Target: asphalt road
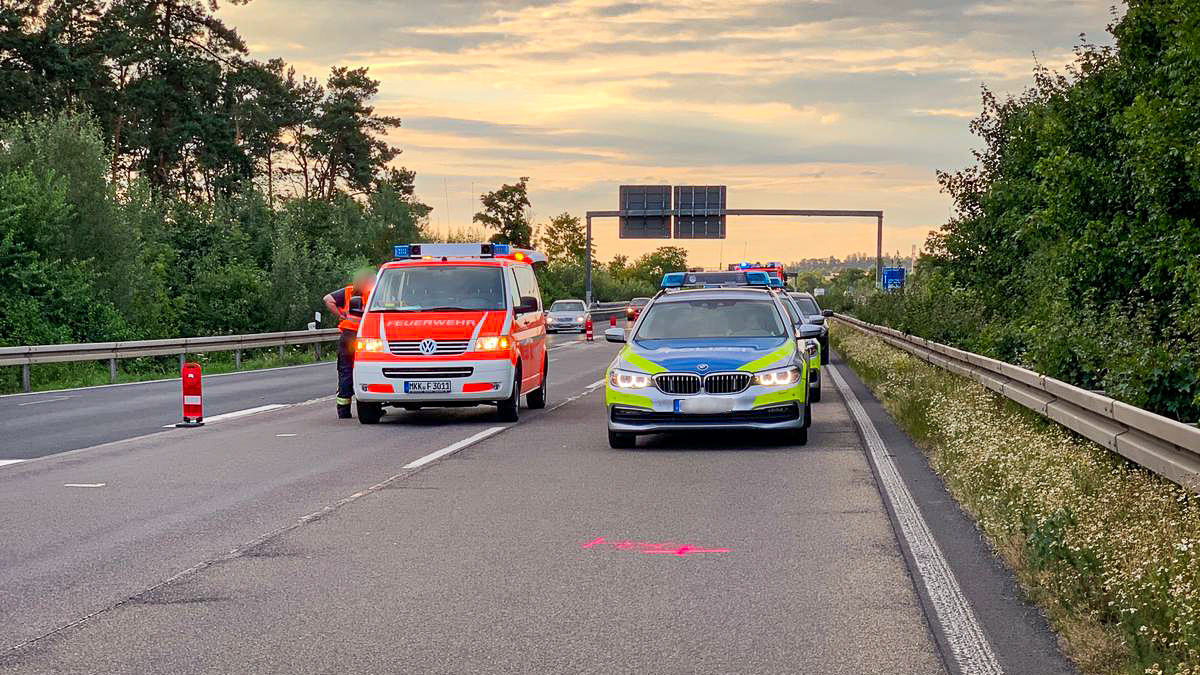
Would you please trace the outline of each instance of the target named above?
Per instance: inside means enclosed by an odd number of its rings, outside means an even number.
[[[656,672],[679,673],[1071,673],[1037,614],[1021,603],[1009,578],[906,440],[848,370],[839,370],[855,403],[849,407],[828,375],[807,447],[749,434],[652,436],[631,451],[607,448],[599,377],[616,348],[603,342],[567,346],[552,353],[550,408],[523,412],[517,424],[497,425],[489,408],[390,414],[376,427],[334,420],[325,402],[295,405],[194,430],[171,430],[0,468],[0,673],[465,673]],[[965,607],[998,669],[963,660],[959,619],[939,602],[947,580],[931,574],[922,556],[931,542],[912,540],[910,516],[895,499],[896,484],[883,461],[893,463],[927,530]],[[866,415],[886,454],[870,453],[853,411]]]
[[[28,394],[0,396],[0,460],[30,459],[151,433],[181,420],[181,396],[179,379],[161,381],[124,384]],[[333,395],[336,391],[336,370],[332,361],[307,365],[209,376],[204,379],[204,410],[207,418],[273,404],[292,404]],[[551,347],[559,347],[582,340],[579,334],[555,334],[550,336]]]

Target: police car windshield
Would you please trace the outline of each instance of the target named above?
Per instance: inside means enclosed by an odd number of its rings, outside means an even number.
[[[580,312],[584,311],[584,303],[581,301],[562,301],[561,300],[553,303],[550,308],[550,312]]]
[[[807,315],[813,315],[822,313],[820,309],[812,299],[804,296],[792,296],[802,312]]]
[[[735,338],[754,337],[785,337],[789,335],[774,302],[766,299],[731,298],[725,299],[708,298],[709,299],[674,299],[652,303],[648,308],[635,336],[634,340]]]
[[[371,295],[370,311],[394,312],[506,310],[502,267],[496,266],[444,265],[415,265],[410,267],[391,268],[383,271]]]

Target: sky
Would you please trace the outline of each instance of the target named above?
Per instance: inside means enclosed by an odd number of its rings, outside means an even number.
[[[388,139],[404,151],[396,162],[417,172],[417,195],[434,209],[430,226],[441,231],[469,226],[480,194],[527,175],[535,223],[564,212],[617,209],[619,184],[727,185],[729,208],[884,210],[884,252],[908,254],[950,217],[950,199],[939,192],[935,171],[967,167],[978,144],[967,126],[979,109],[980,87],[1014,95],[1030,83],[1035,62],[1061,71],[1083,32],[1091,42],[1108,43],[1113,0],[695,0],[631,2],[619,0],[255,0],[245,5],[223,5],[219,14],[245,38],[254,59],[284,58],[302,73],[324,79],[331,66],[367,67],[381,83],[376,111],[403,119]],[[740,260],[785,260],[875,251],[874,219],[730,218],[725,241],[618,239],[615,219],[595,220],[597,256],[638,255],[661,245],[681,244],[694,264],[712,266]]]

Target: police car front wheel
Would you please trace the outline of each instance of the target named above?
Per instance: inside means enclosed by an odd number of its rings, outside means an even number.
[[[636,447],[636,435],[631,433],[620,432],[608,430],[608,439],[610,447],[616,449],[624,449]]]

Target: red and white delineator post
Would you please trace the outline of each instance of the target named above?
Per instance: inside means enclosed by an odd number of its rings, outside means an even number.
[[[585,333],[587,341],[594,341],[594,334],[593,321],[590,314],[585,317]]]
[[[613,316],[610,316],[610,327],[616,327],[617,323],[617,319],[615,315],[611,315]]]
[[[179,427],[196,427],[203,426],[202,384],[202,375],[200,363],[188,362],[183,365],[181,373],[183,403],[182,408],[182,422],[175,426]]]

